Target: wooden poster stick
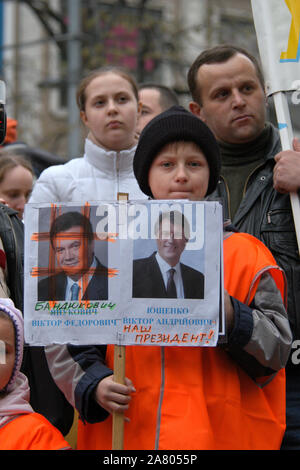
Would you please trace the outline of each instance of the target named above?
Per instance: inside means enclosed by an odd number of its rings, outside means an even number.
[[[112,450],[123,450],[124,442],[124,413],[114,412],[113,415],[112,440]],[[121,384],[125,384],[125,359],[126,353],[125,346],[119,345],[114,345],[114,381]],[[120,201],[128,201],[129,195],[126,193],[118,193],[117,200]]]

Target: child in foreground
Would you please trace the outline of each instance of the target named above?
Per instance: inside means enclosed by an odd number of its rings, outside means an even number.
[[[78,424],[78,449],[112,449],[112,412],[124,412],[126,417],[124,436],[124,449],[245,449],[279,449],[285,428],[285,382],[284,369],[290,350],[292,338],[283,299],[285,295],[285,278],[268,249],[258,240],[247,234],[228,232],[224,232],[224,269],[225,307],[228,341],[226,345],[214,347],[194,347],[126,346],[126,385],[113,382],[113,346],[78,349],[77,364],[83,364],[83,354],[89,367],[85,369],[80,384],[75,391],[76,401],[83,421]],[[200,199],[209,195],[217,185],[220,169],[220,157],[217,143],[212,133],[202,121],[181,107],[174,107],[154,118],[141,133],[134,159],[134,172],[141,189],[148,197],[156,199]]]
[[[70,445],[65,441],[61,433],[54,427],[41,415],[34,412],[29,403],[29,399],[30,391],[28,385],[27,379],[20,371],[23,354],[23,319],[20,311],[15,308],[13,302],[9,299],[0,299],[0,345],[1,349],[0,362],[0,450],[63,450],[70,449]],[[5,344],[5,353],[3,358],[4,346]]]

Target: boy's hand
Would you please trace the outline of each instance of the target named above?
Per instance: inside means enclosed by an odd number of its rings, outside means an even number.
[[[129,403],[131,399],[131,393],[136,391],[130,379],[125,378],[125,385],[121,384],[114,381],[113,374],[101,380],[96,388],[95,393],[95,399],[100,406],[110,413],[117,412],[121,413],[125,411],[129,408]]]

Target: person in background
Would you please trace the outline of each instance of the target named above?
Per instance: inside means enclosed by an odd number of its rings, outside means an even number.
[[[44,416],[57,428],[66,435],[71,427],[74,413],[72,408],[54,382],[49,371],[43,347],[31,347],[24,343],[23,358],[21,371],[27,378],[30,385],[30,404],[34,410]],[[24,290],[24,225],[17,211],[5,203],[0,203],[0,298],[10,298],[18,310],[23,312]],[[16,121],[8,119],[8,137],[3,135],[4,146],[0,151],[0,163],[3,156],[3,171],[6,167],[5,162],[6,156],[14,159],[17,149],[12,147],[16,137]],[[24,154],[24,168],[32,173],[30,163]]]
[[[23,313],[24,281],[24,231],[23,216],[24,206],[30,196],[34,179],[34,174],[29,158],[19,150],[13,148],[8,144],[0,150],[0,195],[2,200],[0,207],[0,298],[10,297],[16,307]],[[38,346],[32,347],[25,343],[21,370],[27,378],[30,386],[30,403],[34,410],[45,416],[53,425],[66,435],[71,427],[73,418],[73,409],[54,382],[50,374],[43,347]],[[8,141],[16,137],[13,132]]]
[[[291,333],[284,305],[285,279],[269,250],[258,240],[250,235],[228,231],[224,235],[225,308],[228,343],[215,347],[178,347],[163,343],[151,346],[126,346],[126,376],[124,384],[114,382],[114,345],[92,346],[84,351],[77,349],[78,373],[83,360],[88,366],[80,378],[80,383],[75,390],[76,403],[82,419],[78,424],[78,449],[112,449],[112,412],[123,412],[127,415],[124,430],[124,449],[164,449],[231,450],[278,449],[285,429],[284,367],[290,351]],[[141,190],[150,198],[199,200],[211,194],[218,183],[220,168],[220,156],[217,142],[209,128],[191,113],[180,107],[173,107],[151,120],[141,133],[134,159],[134,171]],[[61,363],[61,375],[65,371]]]
[[[140,112],[140,105],[138,95],[137,86],[134,80],[124,69],[116,67],[105,67],[91,72],[80,82],[77,91],[77,101],[81,119],[87,130],[87,136],[85,142],[85,150],[83,158],[74,158],[63,165],[55,165],[44,170],[36,182],[29,202],[65,202],[80,201],[84,204],[87,200],[116,200],[118,192],[127,193],[131,199],[144,198],[133,175],[132,165],[133,157],[136,146],[136,127]]]
[[[300,184],[300,142],[294,138],[293,150],[282,151],[279,133],[274,126],[266,121],[266,101],[264,77],[258,61],[247,50],[231,45],[220,45],[204,51],[195,59],[188,72],[188,84],[193,100],[190,104],[190,111],[206,123],[210,128],[218,141],[221,153],[222,165],[220,181],[212,197],[222,198],[225,217],[230,219],[238,230],[254,235],[267,246],[286,275],[288,283],[288,304],[287,311],[294,339],[300,339],[300,291],[298,287],[300,278],[300,261],[290,200],[289,192],[299,192]],[[300,449],[300,366],[292,364],[291,355],[286,368],[287,430],[282,444],[282,449]]]
[[[174,105],[179,105],[179,101],[177,96],[175,92],[170,88],[166,86],[158,84],[152,83],[147,83],[139,85],[139,100],[142,102],[141,115],[138,121],[137,129],[137,133],[140,134],[142,130],[148,122],[152,119],[157,115],[162,112]]]
[[[63,437],[61,433],[43,416],[35,412],[32,408],[29,402],[30,391],[27,379],[20,371],[23,356],[24,324],[21,312],[15,307],[11,299],[4,299],[0,298],[0,347],[4,352],[4,359],[1,354],[0,369],[0,450],[70,450],[70,446]]]
[[[18,123],[17,120],[8,117],[6,120],[6,134],[3,142],[1,143],[0,148],[15,143],[17,139],[17,127]]]
[[[65,163],[65,159],[59,156],[40,148],[30,146],[23,142],[18,140],[18,121],[12,118],[7,118],[6,135],[4,140],[0,146],[0,155],[2,154],[2,150],[6,153],[7,150],[10,154],[19,155],[25,159],[30,163],[31,163],[35,178],[37,178],[44,169],[52,165],[55,165]]]

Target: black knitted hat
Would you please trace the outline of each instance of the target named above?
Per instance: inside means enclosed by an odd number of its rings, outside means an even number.
[[[214,135],[202,120],[180,106],[173,106],[166,111],[153,118],[145,127],[141,133],[135,154],[133,164],[134,173],[141,190],[147,195],[152,197],[152,193],[148,183],[148,174],[152,163],[160,150],[167,144],[172,142],[181,141],[194,142],[203,152],[208,162],[210,173],[208,188],[206,195],[212,193],[216,187],[220,175],[221,161],[219,147]]]

